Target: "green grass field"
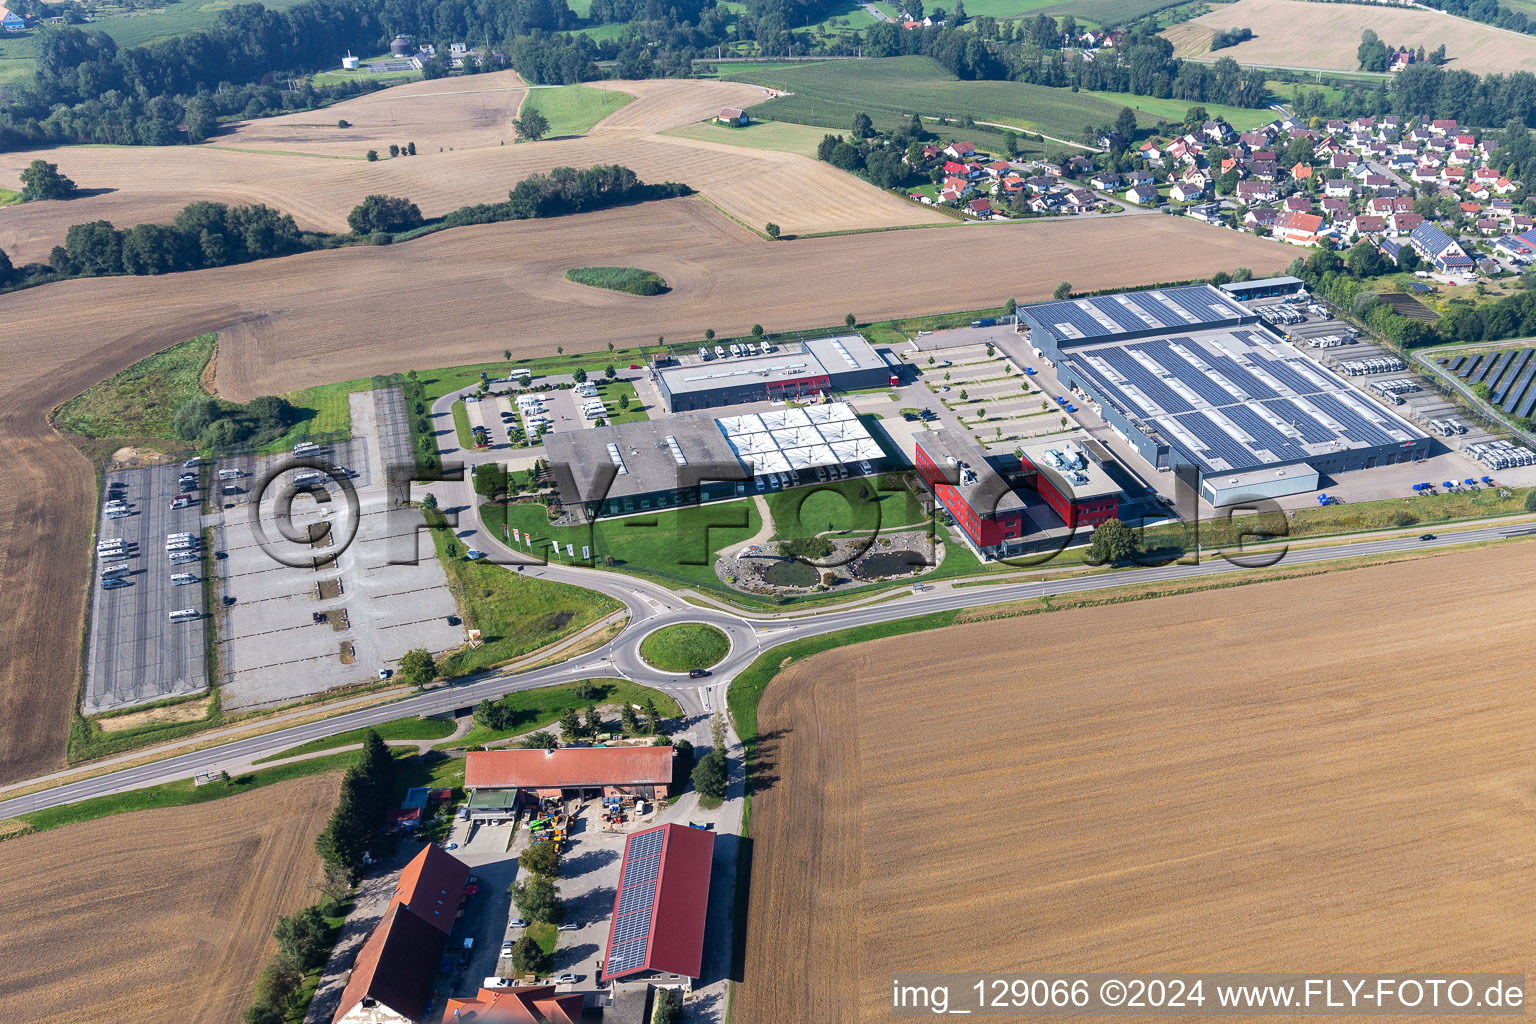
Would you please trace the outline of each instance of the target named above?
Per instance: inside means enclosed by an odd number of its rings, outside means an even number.
[[[562,562],[579,561],[583,547],[588,547],[599,566],[611,555],[614,568],[654,576],[675,584],[700,584],[717,591],[721,585],[713,570],[714,553],[743,543],[761,528],[761,520],[753,501],[738,501],[678,509],[661,510],[614,519],[600,519],[590,528],[549,526],[544,506],[531,504],[482,505],[482,521],[494,535],[501,536],[504,523],[534,537],[532,551]],[[565,555],[567,544],[572,545],[574,556]],[[558,554],[547,549],[558,544]]]
[[[759,72],[749,69],[730,73],[725,77],[789,90],[795,95],[773,99],[752,108],[754,116],[848,130],[855,112],[867,112],[878,127],[891,128],[909,119],[914,111],[928,117],[947,116],[953,123],[966,116],[1068,140],[1078,140],[1086,124],[1112,124],[1123,104],[1107,102],[1092,95],[1022,83],[991,81],[962,81],[950,75],[932,58],[911,56],[862,61],[837,62],[772,72]],[[941,134],[993,135],[997,133],[956,127],[936,129]],[[1139,118],[1146,127],[1156,123],[1157,117]]]
[[[760,121],[743,128],[734,128],[709,121],[696,123],[667,131],[663,134],[754,149],[793,153],[814,158],[817,147],[826,132],[825,128],[778,121]]]
[[[724,659],[730,652],[731,642],[724,632],[715,627],[699,623],[684,623],[660,628],[648,635],[641,643],[640,654],[645,661],[659,670],[678,673],[709,668]]]
[[[628,27],[626,23],[606,23],[561,31],[557,34],[568,36],[583,35],[595,43],[600,43],[611,40],[616,41],[623,37]]]
[[[531,89],[523,104],[522,113],[535,108],[548,119],[550,126],[546,139],[583,135],[601,120],[631,102],[634,97],[618,90],[581,85],[568,85],[555,87]]]
[[[1139,121],[1160,119],[1176,124],[1182,123],[1189,109],[1197,105],[1179,100],[1114,93],[1083,91],[1080,95],[1094,96],[1108,103],[1128,106],[1137,112]],[[1266,123],[1276,116],[1274,111],[1266,109],[1250,109],[1215,103],[1197,104],[1204,107],[1211,116],[1223,118],[1238,132],[1247,131]]]
[[[301,424],[305,434],[328,434],[345,433],[350,431],[349,395],[370,390],[372,382],[366,378],[350,381],[324,385],[289,393],[284,396],[294,408],[301,411]]]
[[[884,484],[872,485],[861,479],[836,481],[814,487],[772,492],[766,496],[775,527],[775,538],[780,540],[826,533],[886,531],[919,524],[925,521],[921,505],[896,476],[890,476]]]
[[[634,267],[598,266],[570,268],[565,273],[566,279],[579,284],[639,296],[653,296],[663,294],[670,290],[664,279],[657,273]]]
[[[381,82],[394,84],[423,79],[422,71],[406,70],[373,73],[363,69],[351,70],[336,68],[315,73],[310,82],[316,86],[333,85],[364,81]]]
[[[435,719],[424,719],[412,716],[383,723],[376,726],[361,728],[314,740],[251,762],[257,764],[360,743],[370,728],[385,740],[426,740],[439,739],[451,735],[454,730],[454,722]]]
[[[173,438],[171,423],[178,409],[190,398],[207,395],[200,378],[216,346],[217,335],[208,333],[189,340],[140,361],[59,407],[54,420],[61,430],[93,437]]]
[[[519,573],[485,561],[469,561],[464,557],[466,548],[448,529],[431,529],[431,535],[468,627],[481,630],[483,643],[477,648],[466,648],[449,655],[439,665],[439,673],[450,678],[519,657],[578,632],[623,607],[618,601],[599,593]],[[441,515],[428,514],[429,522],[442,523]]]
[[[1182,4],[1188,0],[1062,0],[1034,9],[1031,14],[1042,12],[1058,18],[1071,15],[1081,23],[1087,21],[1105,26],[1124,25],[1162,10]]]
[[[543,728],[558,721],[567,710],[583,711],[589,704],[644,704],[649,698],[663,718],[679,717],[683,712],[675,699],[660,691],[621,678],[597,678],[584,681],[598,688],[595,697],[581,697],[577,682],[510,693],[498,700],[500,705],[514,714],[513,725],[499,730],[476,725],[463,737],[437,744],[439,749],[456,749],[489,743]]]

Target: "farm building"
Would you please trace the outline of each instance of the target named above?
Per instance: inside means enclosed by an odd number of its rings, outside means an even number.
[[[742,110],[735,108],[722,108],[715,118],[719,123],[734,126],[743,127],[750,124],[750,116]]]
[[[468,867],[452,855],[433,846],[426,847],[404,868],[388,908],[360,949],[332,1020],[333,1024],[419,1024],[424,1020],[438,974],[439,960],[465,894]]]
[[[702,973],[703,950],[714,849],[714,833],[677,824],[666,824],[627,836],[610,928],[607,952],[600,981],[643,982],[688,988]]]
[[[727,499],[748,493],[754,477],[772,477],[777,488],[788,475],[793,482],[807,482],[818,473],[845,466],[844,473],[861,474],[865,463],[878,466],[884,453],[852,409],[843,402],[830,403],[719,418],[682,414],[665,418],[547,435],[543,445],[563,503],[569,508],[583,507],[592,518]]]
[[[653,369],[652,376],[670,412],[697,410],[769,400],[804,399],[836,391],[860,390],[889,384],[894,368],[859,334],[846,335],[776,346],[776,351],[738,356],[733,353],[722,358],[682,357],[679,365]]]
[[[470,752],[466,758],[465,783],[471,820],[509,816],[519,808],[536,805],[540,799],[589,798],[624,796],[665,800],[672,780],[673,756],[672,747],[589,747],[546,749],[512,749]]]
[[[585,997],[580,993],[558,994],[554,985],[532,987],[479,989],[475,997],[451,998],[446,1000],[443,1017],[444,1024],[569,1024],[576,1024],[583,1019]]]
[[[26,26],[25,19],[5,7],[0,7],[0,28],[7,32],[16,32],[23,31]]]
[[[1299,493],[1316,488],[1315,474],[1273,471],[1305,466],[1320,473],[1334,473],[1424,459],[1431,448],[1427,434],[1364,398],[1333,372],[1265,328],[1254,314],[1214,287],[1201,285],[1045,303],[1019,308],[1020,326],[1029,330],[1031,344],[1056,366],[1060,381],[1098,404],[1103,417],[1157,469],[1194,471],[1206,500],[1230,505],[1244,494],[1219,482],[1270,470],[1264,496]]]

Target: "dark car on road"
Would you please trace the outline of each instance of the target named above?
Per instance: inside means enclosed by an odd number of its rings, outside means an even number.
[[[710,674],[708,670],[700,669],[691,669],[688,673],[689,678],[701,678],[709,676]]]
[[[1427,533],[1420,536],[1419,539],[1421,541],[1431,541],[1436,539],[1436,535],[1432,533]]]

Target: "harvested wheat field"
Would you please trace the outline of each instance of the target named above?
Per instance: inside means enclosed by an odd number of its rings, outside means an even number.
[[[1524,573],[1536,570],[1536,544],[1511,544],[1245,587],[972,625],[841,648],[790,667],[768,687],[758,713],[769,787],[752,798],[753,861],[744,977],[731,1007],[742,1024],[796,1020],[885,1021],[894,971],[1524,971],[1536,954],[1530,922],[1536,914],[1536,705],[1529,699],[1528,624],[1536,606]],[[1403,598],[1433,615],[1410,621]]]
[[[276,917],[314,901],[321,868],[313,843],[335,804],[340,778],[334,774],[291,781],[202,805],[144,811],[69,826],[0,843],[0,896],[11,909],[0,935],[0,961],[8,966],[0,980],[0,1016],[9,1024],[75,1024],[80,1021],[153,1024],[173,1018],[195,1024],[231,1024],[249,1002],[255,977],[275,946],[271,936]]]
[[[519,356],[584,351],[701,334],[706,327],[738,336],[760,321],[772,331],[840,322],[850,309],[865,319],[994,306],[1011,294],[1021,302],[1047,297],[1062,277],[1084,290],[1202,277],[1244,264],[1258,276],[1280,271],[1292,254],[1280,244],[1171,217],[1151,216],[850,235],[774,243],[759,240],[694,197],[564,218],[463,228],[388,247],[356,247],[158,278],[120,277],[63,282],[8,295],[0,336],[8,371],[0,385],[0,520],[10,525],[0,553],[0,645],[10,656],[0,664],[0,782],[29,776],[60,763],[78,674],[78,632],[90,554],[89,511],[96,505],[91,467],[45,422],[49,410],[137,360],[208,330],[221,333],[215,384],[220,393],[235,400],[378,373],[478,361],[509,347]],[[644,298],[591,289],[563,279],[570,266],[642,265],[670,282],[668,295]],[[967,271],[952,278],[932,272],[940,255],[963,238],[969,260]],[[1154,263],[1134,256],[1158,252]]]
[[[1180,56],[1198,56],[1209,52],[1209,36],[1198,49],[1193,29],[1251,28],[1255,38],[1213,54],[1243,63],[1348,71],[1360,69],[1356,54],[1363,30],[1372,29],[1387,45],[1432,48],[1445,44],[1450,68],[1478,73],[1536,71],[1536,37],[1425,9],[1342,3],[1318,3],[1305,0],[1237,0],[1164,32]]]
[[[513,72],[398,86],[317,111],[240,123],[228,134],[200,145],[180,147],[76,147],[0,155],[0,184],[19,183],[19,172],[35,157],[55,162],[83,188],[103,190],[99,194],[20,206],[0,220],[0,245],[17,264],[45,260],[71,224],[104,218],[122,227],[142,222],[168,222],[185,203],[199,199],[265,203],[293,215],[302,229],[346,232],[346,214],[369,193],[409,197],[430,218],[467,204],[501,201],[518,179],[557,167],[622,162],[647,182],[683,181],[747,224],[759,228],[773,220],[788,234],[953,222],[947,217],[876,188],[859,178],[799,154],[754,150],[658,133],[712,117],[723,106],[747,106],[762,96],[761,90],[740,83],[668,80],[611,83],[610,87],[637,97],[583,136],[515,144],[510,122],[528,89]],[[387,145],[416,142],[417,156],[388,159]],[[363,159],[369,148],[387,155],[376,163]]]

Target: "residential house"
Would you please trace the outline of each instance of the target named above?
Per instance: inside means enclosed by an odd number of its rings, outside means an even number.
[[[1322,218],[1314,214],[1291,211],[1286,211],[1277,217],[1273,230],[1275,237],[1290,244],[1301,245],[1316,245],[1322,242]]]
[[[1160,163],[1162,159],[1162,149],[1154,142],[1149,140],[1140,147],[1139,153],[1142,158],[1153,163]]]
[[[1006,161],[998,160],[987,164],[984,168],[984,172],[995,179],[1000,178],[1008,174],[1012,170],[1011,165]]]
[[[1407,235],[1422,224],[1424,219],[1421,215],[1411,212],[1395,212],[1388,217],[1388,229],[1393,235],[1400,236]]]
[[[1202,133],[1212,141],[1219,144],[1227,141],[1233,137],[1234,133],[1230,125],[1222,119],[1205,120],[1201,128]]]
[[[1305,195],[1294,195],[1286,198],[1283,205],[1286,210],[1294,212],[1312,212],[1313,205],[1310,197]]]
[[[1482,212],[1482,208],[1481,203],[1464,201],[1458,204],[1461,212],[1468,216],[1476,216]]]
[[[1502,226],[1497,218],[1489,217],[1486,217],[1476,220],[1476,227],[1479,233],[1484,236],[1491,236],[1498,233],[1502,230]]]
[[[1431,122],[1429,128],[1432,133],[1437,136],[1444,137],[1448,135],[1453,136],[1457,134],[1457,121],[1454,119],[1436,119]]]
[[[1025,180],[1024,184],[1032,193],[1042,194],[1050,191],[1056,184],[1056,178],[1046,175],[1037,175]]]
[[[939,196],[941,202],[957,201],[975,191],[974,186],[963,178],[951,177],[946,179],[940,189]]]
[[[1360,214],[1349,225],[1346,232],[1348,238],[1356,238],[1370,234],[1377,234],[1383,232],[1387,229],[1387,217],[1377,214]]]
[[[922,149],[922,157],[925,162],[930,162],[935,160],[944,154],[944,148],[936,144],[927,144]]]
[[[1506,195],[1517,190],[1520,186],[1516,183],[1500,176],[1493,184],[1493,191],[1499,195]]]
[[[1370,189],[1382,189],[1390,187],[1391,183],[1391,179],[1386,175],[1377,173],[1365,173],[1361,179],[1364,186]]]
[[[1192,206],[1185,209],[1185,215],[1209,224],[1218,225],[1225,223],[1225,215],[1219,201]]]
[[[1443,273],[1470,273],[1474,265],[1473,261],[1459,244],[1434,223],[1424,222],[1410,234],[1410,243],[1420,256]]]
[[[1171,189],[1169,194],[1172,199],[1179,202],[1188,202],[1202,197],[1206,190],[1204,184],[1193,184],[1181,181],[1175,184]]]
[[[1343,177],[1336,179],[1329,179],[1325,181],[1324,193],[1326,197],[1341,198],[1347,198],[1353,195],[1354,189],[1353,183]]]
[[[1256,207],[1247,211],[1243,219],[1243,224],[1251,230],[1261,228],[1273,228],[1279,216],[1279,212],[1273,208],[1267,207]]]
[[[1320,206],[1324,214],[1331,222],[1350,215],[1350,205],[1345,199],[1333,197],[1326,197],[1321,200]]]
[[[983,197],[972,200],[963,207],[964,212],[979,219],[986,220],[991,219],[995,212],[989,199]]]
[[[1518,233],[1529,231],[1536,227],[1536,218],[1529,215],[1519,214],[1515,214],[1510,218],[1512,230]]]
[[[1138,185],[1131,188],[1124,194],[1127,202],[1137,205],[1155,205],[1159,202],[1160,197],[1155,187],[1149,185]]]
[[[1080,211],[1092,209],[1100,202],[1099,197],[1092,189],[1080,189],[1074,190],[1067,194],[1066,198],[1069,205]]]
[[[447,999],[442,1020],[443,1024],[555,1024],[577,1024],[582,1020],[585,997],[580,991],[558,994],[554,985],[510,988],[480,988],[474,997],[451,997]]]
[[[1410,177],[1414,184],[1436,182],[1439,177],[1439,169],[1435,166],[1421,163],[1412,170]]]
[[[1471,165],[1473,161],[1473,155],[1471,151],[1467,149],[1454,149],[1448,157],[1448,163],[1453,166],[1462,167],[1466,167]]]
[[[1277,162],[1272,159],[1253,159],[1250,164],[1250,171],[1252,176],[1262,181],[1273,182],[1279,178],[1279,170]]]
[[[1141,185],[1150,185],[1155,183],[1157,177],[1151,172],[1144,169],[1127,171],[1122,177],[1122,181],[1127,187]]]
[[[1097,174],[1090,178],[1089,184],[1093,187],[1105,191],[1113,191],[1121,185],[1121,176],[1117,173],[1105,171]]]
[[[1275,187],[1272,182],[1258,181],[1239,181],[1236,186],[1236,197],[1239,202],[1246,204],[1269,201],[1278,198]]]
[[[331,1024],[422,1024],[433,992],[445,939],[443,932],[402,905],[391,905],[359,950]]]
[[[944,149],[944,154],[955,160],[966,160],[974,156],[976,152],[974,145],[969,141],[953,142]]]
[[[25,19],[5,7],[0,6],[0,30],[8,32],[16,32],[23,31],[26,26]]]
[[[1298,161],[1290,170],[1290,174],[1293,179],[1299,181],[1304,181],[1313,178],[1313,169],[1311,165]]]
[[[1067,170],[1071,173],[1085,173],[1093,169],[1093,162],[1088,158],[1081,155],[1074,155],[1067,160]]]

